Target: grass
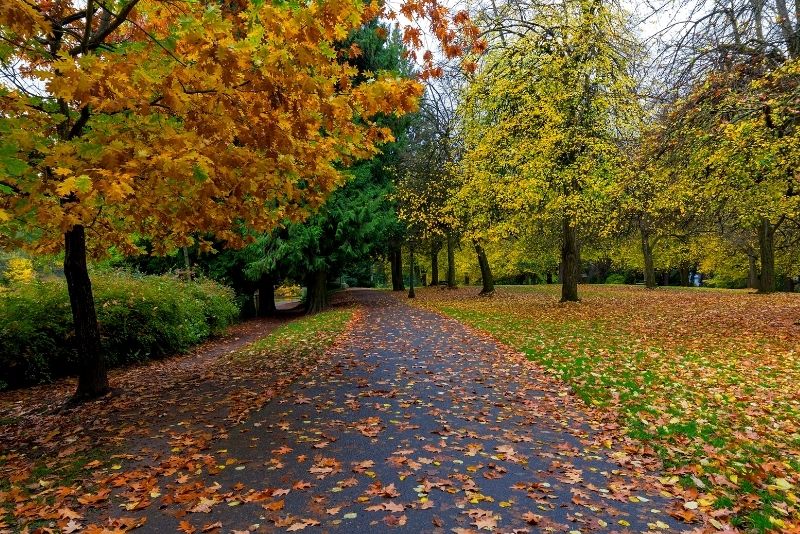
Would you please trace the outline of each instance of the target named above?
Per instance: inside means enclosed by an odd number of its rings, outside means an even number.
[[[800,399],[797,386],[800,381],[800,328],[794,323],[800,315],[800,298],[796,295],[755,296],[742,291],[684,290],[656,291],[620,286],[582,286],[582,304],[559,304],[556,286],[501,288],[493,299],[477,298],[472,288],[450,293],[436,290],[422,291],[418,302],[489,333],[522,352],[572,388],[585,403],[618,416],[628,436],[651,445],[663,459],[665,469],[685,483],[688,497],[733,526],[759,532],[786,528],[799,521],[797,486],[800,481]]]
[[[321,355],[338,337],[343,331],[355,312],[355,308],[339,308],[312,315],[304,316],[299,319],[282,325],[263,338],[254,342],[235,354],[232,358],[239,361],[248,361],[277,356],[284,357],[288,356],[303,359],[316,355]]]

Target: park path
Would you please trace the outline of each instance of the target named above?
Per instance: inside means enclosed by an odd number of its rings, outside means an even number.
[[[350,295],[361,305],[361,317],[316,369],[240,422],[204,445],[189,467],[184,463],[150,495],[161,499],[140,510],[107,510],[113,515],[146,519],[137,532],[209,531],[218,532],[464,532],[642,532],[647,531],[678,532],[686,528],[666,514],[672,502],[657,494],[645,460],[625,451],[605,448],[592,420],[562,385],[522,358],[455,321],[406,304],[383,291],[355,290]]]

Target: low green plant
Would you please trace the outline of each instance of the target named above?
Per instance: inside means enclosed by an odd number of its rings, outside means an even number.
[[[93,288],[105,355],[112,367],[181,352],[209,337],[219,334],[238,317],[239,311],[230,289],[209,280],[184,282],[168,276],[147,276],[114,271],[93,273]],[[0,383],[13,387],[45,382],[72,373],[78,357],[73,344],[72,318],[65,280],[53,277],[45,280],[16,285],[0,295]]]
[[[605,281],[606,284],[613,284],[620,285],[626,283],[626,277],[622,274],[615,273],[608,276]]]

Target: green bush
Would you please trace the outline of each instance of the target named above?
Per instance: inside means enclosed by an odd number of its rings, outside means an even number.
[[[208,280],[184,282],[165,276],[140,276],[119,272],[93,274],[93,288],[105,355],[111,367],[181,352],[211,336],[218,335],[238,317],[239,310],[230,289]],[[0,382],[12,387],[44,382],[73,373],[77,360],[74,342],[71,311],[65,281],[61,279],[50,279],[44,281],[22,284],[0,294]]]
[[[702,284],[705,287],[728,289],[742,289],[747,287],[747,280],[744,276],[737,277],[733,277],[722,275],[716,275],[712,277],[703,279]]]
[[[608,276],[605,281],[606,284],[626,284],[626,277],[622,274],[615,273]]]

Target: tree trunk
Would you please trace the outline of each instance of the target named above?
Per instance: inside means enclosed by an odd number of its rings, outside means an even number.
[[[681,262],[679,267],[680,285],[682,287],[687,287],[690,285],[689,276],[689,265],[685,262]]]
[[[184,272],[185,279],[191,281],[193,277],[192,276],[192,272],[191,263],[189,255],[188,247],[184,246],[182,249],[183,257],[184,261],[185,273]]]
[[[594,267],[596,271],[597,277],[597,281],[600,283],[605,283],[606,279],[607,279],[612,266],[612,262],[611,258],[603,258],[594,263]]]
[[[76,345],[79,354],[78,373],[78,384],[73,400],[79,401],[98,397],[108,393],[109,387],[106,362],[102,351],[100,333],[87,265],[85,229],[82,225],[77,225],[65,234],[65,246],[64,269],[74,324]]]
[[[438,255],[441,249],[441,243],[437,241],[433,241],[431,245],[430,255],[431,255],[431,277],[430,286],[438,286],[439,282]]]
[[[328,303],[327,284],[327,272],[323,270],[309,272],[306,277],[307,289],[306,296],[305,309],[307,314],[312,314],[320,312],[326,308]]]
[[[563,222],[562,265],[562,293],[561,302],[578,302],[578,281],[580,264],[578,243],[577,236],[577,230],[568,217],[564,217]]]
[[[759,280],[757,268],[757,257],[753,254],[748,254],[748,288],[753,289],[759,289]]]
[[[546,283],[549,284],[553,284],[553,276],[551,271],[547,271],[546,274]]]
[[[758,233],[760,249],[761,271],[759,281],[759,293],[773,293],[776,289],[774,257],[774,228],[768,218],[762,218]]]
[[[404,291],[404,284],[402,266],[402,250],[400,246],[393,246],[390,251],[390,260],[392,268],[392,285],[393,291]]]
[[[448,288],[453,289],[457,288],[455,262],[454,255],[455,241],[451,234],[447,236],[447,261],[448,265],[447,272],[447,284]]]
[[[655,289],[657,286],[654,267],[654,263],[649,233],[644,223],[640,221],[641,247],[644,260],[644,279],[645,287],[649,289]]]
[[[477,239],[472,241],[473,242],[478,259],[482,281],[482,289],[479,295],[490,295],[494,293],[495,289],[494,284],[494,280],[485,251],[482,247]]]
[[[410,267],[409,271],[410,275],[410,286],[408,296],[408,298],[415,298],[415,289],[414,285],[415,281],[415,270],[414,251],[414,247],[410,245],[409,249],[410,257],[409,259],[410,263]]]
[[[259,292],[259,302],[258,315],[262,317],[273,316],[276,312],[276,308],[274,292],[274,278],[271,273],[264,273],[259,280],[258,288]]]

